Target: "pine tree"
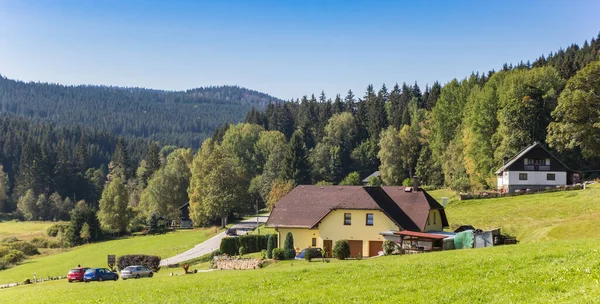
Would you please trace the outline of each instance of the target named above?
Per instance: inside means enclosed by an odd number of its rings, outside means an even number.
[[[346,105],[345,107],[346,111],[350,112],[350,113],[354,114],[356,110],[355,108],[355,104],[356,102],[355,97],[352,91],[350,89],[344,99],[344,101]]]
[[[402,118],[403,114],[400,102],[400,97],[401,93],[399,85],[398,86],[397,82],[389,96],[389,119],[390,125],[397,129],[401,128],[402,122]]]
[[[283,174],[282,178],[287,180],[288,179],[292,180],[297,184],[310,184],[310,168],[306,148],[303,137],[303,131],[297,130],[290,139],[289,148],[284,157]]]
[[[345,105],[342,101],[341,97],[338,93],[333,103],[333,114],[337,114],[345,111]]]
[[[0,163],[0,212],[12,212],[12,210],[9,211],[8,201],[9,197],[8,194],[9,188],[9,184],[8,175],[4,172],[4,168]]]
[[[129,153],[127,150],[126,144],[123,138],[119,138],[116,148],[111,161],[110,175],[111,179],[119,178],[123,181],[127,181],[131,176],[130,162]]]

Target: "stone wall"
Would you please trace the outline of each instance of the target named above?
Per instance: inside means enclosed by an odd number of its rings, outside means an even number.
[[[262,267],[264,261],[260,259],[253,259],[255,258],[249,259],[240,258],[220,257],[216,257],[215,256],[211,267],[220,270],[238,270],[257,269]]]

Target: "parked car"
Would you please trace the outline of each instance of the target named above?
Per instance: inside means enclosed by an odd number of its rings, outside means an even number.
[[[310,252],[312,258],[323,258],[323,252],[321,248],[305,248],[294,258],[297,259],[305,259],[305,254],[306,256],[307,252]]]
[[[121,270],[120,277],[124,280],[131,278],[140,279],[138,278],[145,277],[149,277],[149,278],[153,277],[153,273],[150,269],[145,266],[136,265],[134,266],[129,266]]]
[[[89,268],[91,269],[87,269],[84,275],[84,282],[89,283],[87,282],[94,281],[101,281],[112,280],[117,281],[119,277],[120,276],[116,273],[106,268]]]
[[[237,230],[234,228],[231,228],[227,229],[225,233],[226,233],[227,236],[237,236]]]
[[[90,268],[87,267],[78,267],[71,269],[68,273],[67,278],[69,283],[73,282],[74,281],[78,281],[83,282],[84,280],[84,276],[85,272]]]

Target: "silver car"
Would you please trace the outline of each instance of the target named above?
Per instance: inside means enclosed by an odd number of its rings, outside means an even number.
[[[125,268],[121,271],[120,277],[124,280],[131,278],[133,278],[137,279],[141,277],[147,277],[151,278],[153,276],[153,272],[145,266],[136,265],[134,266],[129,266]]]

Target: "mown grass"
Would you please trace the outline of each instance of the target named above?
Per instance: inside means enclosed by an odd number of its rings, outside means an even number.
[[[77,247],[65,252],[28,260],[17,266],[0,272],[0,284],[17,282],[21,282],[27,278],[32,278],[34,273],[39,277],[66,275],[71,268],[78,265],[90,267],[106,267],[107,261],[107,255],[112,254],[120,255],[131,254],[141,254],[156,255],[166,258],[189,249],[215,235],[215,228],[207,228],[205,229],[183,230],[160,235],[132,237],[90,244]]]
[[[31,222],[9,221],[0,222],[0,239],[11,237],[16,237],[22,240],[29,240],[35,237],[47,237],[46,232],[47,228],[57,223],[55,222]]]
[[[597,238],[600,230],[600,187],[594,185],[585,190],[567,191],[524,195],[500,198],[459,201],[455,201],[446,207],[446,212],[451,228],[464,224],[470,224],[478,228],[488,229],[500,227],[504,231],[517,237],[520,241],[525,242],[548,240],[556,240]]]
[[[577,240],[543,242],[478,249],[459,250],[413,255],[383,257],[366,260],[322,262],[290,261],[280,262],[259,270],[235,271],[220,271],[178,276],[161,276],[150,279],[84,284],[80,283],[69,284],[65,280],[0,290],[0,298],[8,303],[60,303],[74,302],[131,303],[337,303],[342,302],[361,303],[592,303],[600,299],[600,256],[596,240]]]
[[[427,191],[429,194],[441,204],[442,204],[442,197],[447,197],[448,199],[448,203],[450,203],[458,200],[458,196],[457,192],[450,189],[439,189],[435,190]]]

